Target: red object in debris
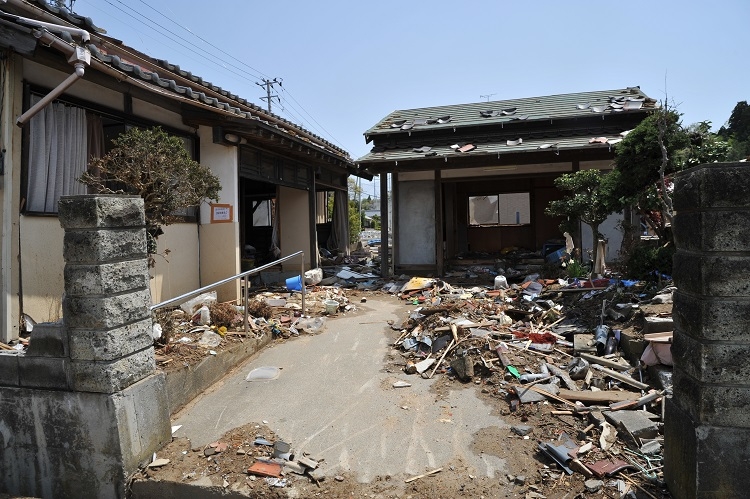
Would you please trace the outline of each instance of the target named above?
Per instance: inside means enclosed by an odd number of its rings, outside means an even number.
[[[555,344],[557,339],[553,334],[547,332],[543,333],[529,333],[528,337],[533,343],[550,344]]]
[[[278,463],[263,461],[257,461],[248,468],[248,473],[260,476],[275,477],[281,477],[282,466]]]
[[[599,477],[611,476],[621,470],[630,468],[633,469],[637,469],[633,465],[625,461],[618,459],[604,459],[606,460],[601,460],[594,463],[585,463],[585,466],[590,469],[593,473]]]
[[[596,279],[589,281],[581,281],[581,288],[604,288],[608,287],[610,283],[609,279],[605,279]]]

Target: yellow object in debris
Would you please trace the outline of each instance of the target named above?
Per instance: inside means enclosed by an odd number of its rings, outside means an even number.
[[[434,284],[434,279],[428,278],[417,277],[413,277],[401,288],[401,292],[405,292],[424,289],[432,287]]]
[[[227,331],[227,328],[224,326],[222,326],[218,328],[218,331],[217,331],[220,336],[224,337]]]

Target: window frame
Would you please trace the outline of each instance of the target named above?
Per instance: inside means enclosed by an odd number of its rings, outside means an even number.
[[[532,225],[532,212],[531,191],[511,191],[509,192],[500,192],[488,194],[476,194],[467,196],[467,224],[469,228],[494,227],[522,227]],[[497,211],[497,223],[472,223],[472,212],[471,199],[479,197],[496,197]],[[526,213],[529,218],[523,217],[521,223],[502,223],[503,218],[501,210],[502,206],[501,198],[504,196],[517,196],[520,195],[526,195]]]
[[[133,115],[79,98],[64,94],[53,101],[53,103],[63,103],[81,108],[88,112],[96,113],[103,118],[107,118],[121,122],[124,126],[133,126],[147,128],[158,126],[170,134],[189,139],[192,146],[189,151],[194,160],[200,162],[200,143],[198,134],[188,132],[160,123]],[[28,189],[29,185],[30,149],[30,134],[29,127],[23,127],[22,133],[21,189],[22,203],[20,213],[25,216],[58,217],[58,213],[27,210]],[[36,94],[43,97],[53,89],[24,81],[22,102],[23,112],[30,108],[31,95]],[[194,215],[175,215],[182,222],[199,222],[199,209],[193,209]],[[122,94],[124,98],[128,98],[127,94]],[[185,210],[190,213],[191,208]]]

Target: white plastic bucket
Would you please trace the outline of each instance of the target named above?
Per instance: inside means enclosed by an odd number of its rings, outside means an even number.
[[[326,309],[326,313],[328,314],[332,314],[336,313],[339,307],[339,302],[338,302],[334,300],[325,300],[324,304]]]

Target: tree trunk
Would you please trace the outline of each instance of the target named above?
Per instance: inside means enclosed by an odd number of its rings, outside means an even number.
[[[590,223],[589,225],[592,231],[592,241],[593,245],[592,258],[592,269],[596,262],[597,256],[598,246],[598,242],[600,234],[598,228],[600,224],[596,223]]]

